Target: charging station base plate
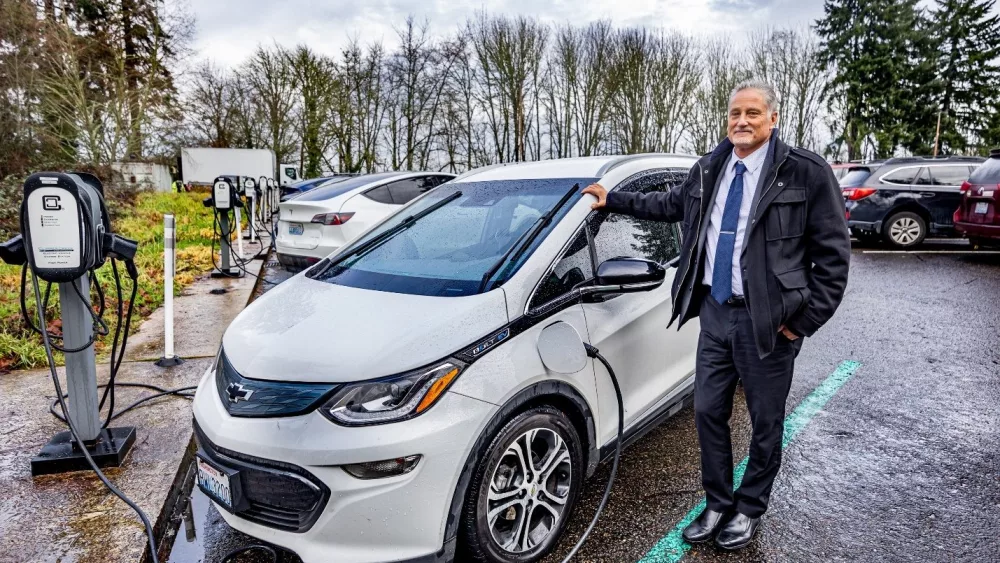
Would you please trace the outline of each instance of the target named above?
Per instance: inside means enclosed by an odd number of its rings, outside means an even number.
[[[176,355],[169,358],[165,356],[154,362],[155,365],[159,367],[172,367],[183,364],[184,360]]]
[[[71,432],[65,431],[55,435],[31,461],[31,475],[35,476],[85,470],[91,469],[82,451],[74,445]],[[87,444],[88,451],[98,467],[119,467],[136,440],[135,427],[103,428],[94,444]]]
[[[213,270],[210,275],[211,278],[239,278],[243,277],[244,273],[237,268],[231,268],[229,274],[222,270]]]

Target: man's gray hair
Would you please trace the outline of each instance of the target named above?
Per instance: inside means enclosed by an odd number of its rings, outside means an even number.
[[[754,89],[760,92],[764,98],[767,107],[770,112],[777,112],[779,109],[779,102],[777,94],[774,88],[768,83],[761,80],[751,79],[739,82],[730,94],[730,101],[738,92],[749,89]]]

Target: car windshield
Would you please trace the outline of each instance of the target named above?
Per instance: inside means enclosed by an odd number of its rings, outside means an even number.
[[[844,188],[851,187],[860,187],[864,182],[872,173],[870,169],[866,168],[851,168],[844,176],[840,178],[839,183],[840,187]]]
[[[325,184],[317,188],[311,190],[296,198],[296,201],[321,201],[331,199],[353,190],[369,184],[392,178],[400,175],[397,173],[380,173],[351,177],[346,177],[341,181]]]
[[[436,296],[461,296],[479,293],[484,285],[483,278],[493,270],[492,287],[499,286],[512,276],[564,215],[581,196],[577,193],[554,214],[553,220],[532,242],[525,252],[510,252],[527,240],[526,234],[542,216],[551,211],[568,192],[593,183],[596,178],[560,178],[562,179],[514,180],[445,184],[423,196],[357,241],[334,258],[336,262],[323,261],[307,273],[307,277],[334,284],[388,292]],[[358,252],[368,242],[397,227],[399,228],[377,244]],[[436,205],[441,206],[404,226],[406,220]],[[493,268],[501,260],[506,263],[498,270]]]

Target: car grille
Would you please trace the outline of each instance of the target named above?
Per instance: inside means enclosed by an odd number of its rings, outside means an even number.
[[[226,449],[211,443],[195,421],[194,426],[197,441],[200,451],[214,462],[240,472],[243,498],[247,500],[248,507],[234,513],[246,520],[280,530],[301,533],[310,529],[324,509],[330,497],[329,488],[303,468],[287,463],[259,458]]]
[[[238,373],[229,361],[223,350],[220,354],[220,360],[216,368],[216,385],[221,400],[232,417],[281,417],[294,416],[309,413],[325,401],[339,386],[335,384],[320,384],[271,381],[245,378]]]

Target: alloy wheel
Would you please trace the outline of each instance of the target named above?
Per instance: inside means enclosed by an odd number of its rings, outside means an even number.
[[[908,246],[913,244],[918,241],[921,235],[921,226],[913,219],[909,217],[901,217],[890,225],[890,236],[895,243],[901,246]]]
[[[567,444],[557,432],[546,428],[535,428],[524,432],[508,446],[491,473],[487,503],[487,523],[493,539],[502,550],[512,554],[527,553],[545,542],[558,528],[565,511],[571,488],[573,476],[570,452]]]

